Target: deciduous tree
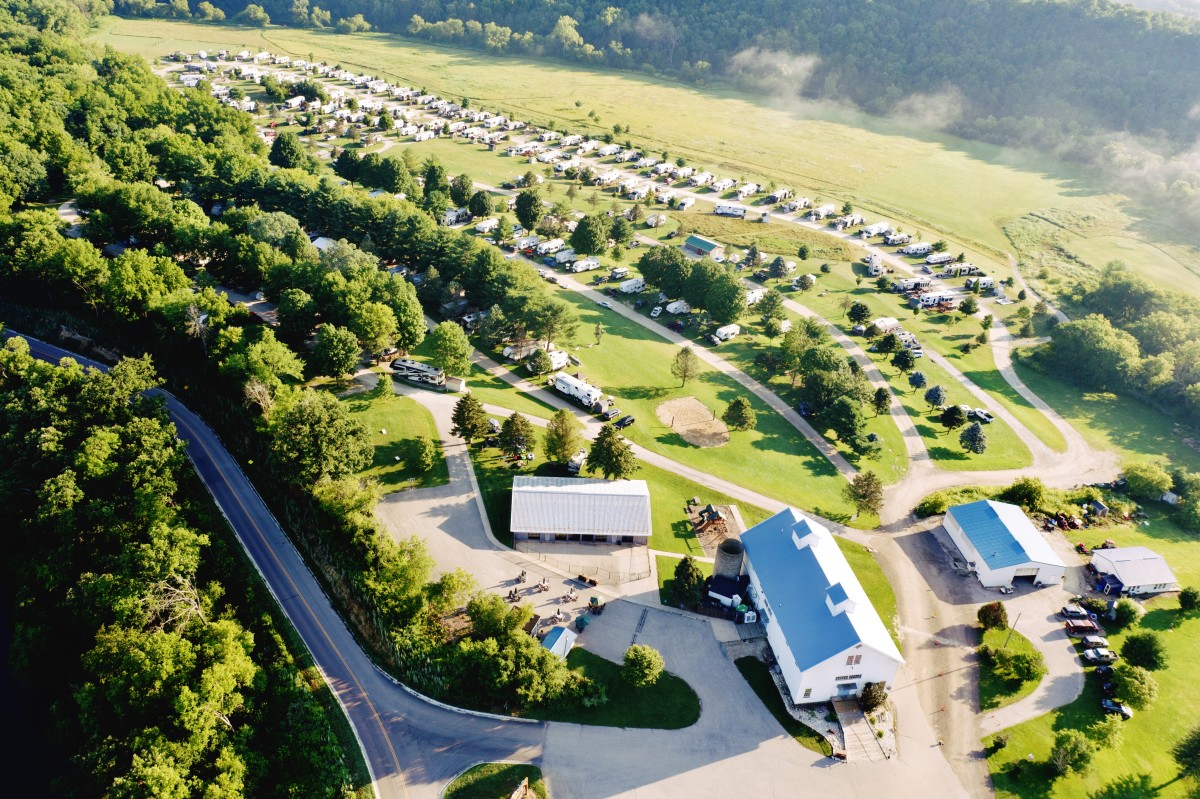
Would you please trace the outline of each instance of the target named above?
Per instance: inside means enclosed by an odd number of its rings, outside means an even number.
[[[656,683],[664,670],[665,664],[661,654],[652,647],[642,644],[634,644],[629,647],[624,656],[624,665],[622,671],[623,678],[632,685],[639,688],[648,687]]]
[[[442,322],[435,327],[431,335],[434,363],[448,374],[462,376],[468,373],[470,366],[470,356],[473,349],[462,327],[453,322]]]
[[[671,374],[681,380],[681,387],[686,385],[688,381],[696,377],[700,371],[700,361],[690,346],[685,346],[676,353],[671,366]]]
[[[862,471],[855,475],[846,485],[843,489],[843,495],[846,500],[855,506],[856,516],[865,513],[877,514],[883,505],[883,486],[877,475],[871,471]]]

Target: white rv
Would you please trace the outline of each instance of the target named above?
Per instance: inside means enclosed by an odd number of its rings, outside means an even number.
[[[585,381],[562,372],[557,372],[553,378],[553,385],[556,390],[586,407],[590,408],[600,401],[602,394],[601,389],[591,385]]]
[[[714,331],[713,336],[720,341],[728,341],[740,334],[741,330],[740,326],[736,324],[730,324],[718,328]]]
[[[678,300],[668,304],[665,310],[672,315],[679,315],[691,313],[691,307],[686,301]]]
[[[538,244],[535,249],[536,253],[543,256],[555,253],[562,249],[566,245],[563,239],[555,238]]]
[[[645,282],[643,278],[637,277],[622,282],[619,286],[619,291],[626,294],[635,294],[641,292],[645,287]]]
[[[746,209],[742,207],[723,203],[719,203],[715,206],[713,214],[738,218],[744,218],[746,214]]]
[[[957,258],[953,254],[947,253],[935,253],[926,257],[925,262],[931,265],[947,264],[953,262]]]
[[[899,250],[902,254],[912,256],[921,256],[926,255],[932,252],[932,244],[924,242],[910,243]]]

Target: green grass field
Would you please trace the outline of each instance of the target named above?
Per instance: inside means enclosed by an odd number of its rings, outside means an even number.
[[[614,398],[622,413],[635,415],[636,423],[623,431],[630,440],[679,462],[832,519],[866,528],[876,525],[876,518],[863,516],[851,520],[852,512],[841,493],[844,481],[827,459],[788,422],[730,378],[703,363],[698,377],[681,388],[669,369],[678,348],[639,324],[600,307],[571,290],[547,286],[554,296],[575,307],[581,320],[573,342],[560,342],[560,346],[576,355],[583,365],[575,369]],[[731,433],[730,443],[717,447],[702,448],[691,445],[656,418],[655,409],[664,401],[691,395],[718,416],[736,396],[748,396],[759,416],[756,430]],[[607,330],[600,346],[594,346],[592,332],[597,322],[603,323]]]
[[[530,788],[539,799],[548,799],[549,793],[539,768],[532,765],[508,763],[485,763],[473,767],[458,776],[446,788],[442,795],[443,799],[509,799],[523,780],[528,779]]]
[[[1025,681],[1008,679],[981,665],[979,675],[979,699],[981,711],[994,710],[1011,704],[1029,695],[1041,683],[1041,678]],[[1014,654],[1036,654],[1037,651],[1029,640],[1018,631],[1007,629],[990,629],[983,632],[980,643],[999,649],[1003,648]]]
[[[1093,181],[1085,173],[1039,153],[992,146],[905,126],[902,119],[871,118],[839,106],[794,101],[779,103],[723,88],[699,88],[644,76],[520,58],[509,58],[408,41],[382,34],[343,36],[330,32],[280,28],[256,29],[177,22],[108,18],[93,37],[96,41],[153,58],[175,51],[225,48],[275,51],[336,63],[453,98],[470,97],[474,105],[511,114],[535,123],[602,134],[616,124],[629,127],[633,144],[655,153],[667,151],[720,174],[787,185],[814,199],[851,200],[862,211],[900,221],[909,230],[950,238],[957,248],[988,253],[998,266],[1007,268],[1002,252],[1010,246],[1001,226],[1034,210],[1102,210],[1112,223],[1091,241],[1102,257],[1111,245],[1107,237],[1120,236],[1126,241],[1112,241],[1113,257],[1155,264],[1162,256],[1181,264],[1175,282],[1200,292],[1200,278],[1183,267],[1199,260],[1193,248],[1173,257],[1158,250],[1123,206],[1128,200]],[[529,86],[555,87],[553,91],[528,91]]]
[[[342,400],[351,416],[364,424],[370,433],[375,452],[372,464],[359,475],[377,480],[386,492],[410,488],[443,485],[448,482],[448,469],[442,453],[434,420],[430,412],[413,399],[394,395],[388,376],[382,376],[379,387],[369,392],[352,395]],[[430,439],[437,447],[438,453],[434,468],[426,474],[420,471],[415,462],[417,438]]]
[[[1181,466],[1193,471],[1200,470],[1200,451],[1184,442],[1185,433],[1177,429],[1170,418],[1134,399],[1105,392],[1083,391],[1065,382],[1050,377],[1017,360],[1015,366],[1018,375],[1026,385],[1062,415],[1093,447],[1115,451],[1126,460],[1167,459],[1173,466]]]
[[[859,287],[848,267],[844,269],[839,266],[829,274],[822,274],[818,282],[821,290],[805,293],[785,291],[788,297],[810,308],[846,331],[852,326],[840,304],[847,298],[866,304],[872,311],[872,316],[894,316],[909,331],[917,335],[922,344],[936,350],[954,364],[978,386],[988,392],[1003,405],[1036,436],[1055,451],[1065,451],[1065,440],[1048,418],[1016,393],[995,367],[990,347],[979,347],[966,356],[957,347],[982,331],[979,324],[972,320],[949,321],[954,317],[924,313],[918,316],[904,305],[899,295],[881,293],[866,279]],[[919,360],[917,369],[926,373],[931,385],[938,382],[945,387],[953,402],[977,406],[979,401],[956,381],[942,382],[933,380],[934,371],[944,376],[945,371]],[[886,366],[881,369],[889,379],[895,375],[896,369]],[[1028,449],[1009,430],[1010,434],[1029,458]],[[910,392],[905,378],[897,387],[903,392]],[[939,464],[946,468],[955,468],[949,460]],[[998,420],[988,427],[995,428],[1006,423]],[[1008,468],[971,465],[971,469],[988,468]]]
[[[1194,706],[1195,685],[1200,674],[1200,614],[1182,615],[1173,595],[1145,602],[1148,611],[1139,628],[1160,632],[1168,654],[1168,668],[1153,673],[1159,687],[1157,701],[1124,724],[1123,744],[1114,752],[1102,752],[1088,773],[1051,782],[1038,776],[1044,774],[1036,768],[1013,780],[1011,765],[1031,752],[1039,762],[1047,758],[1055,731],[1064,727],[1083,728],[1100,717],[1100,681],[1090,675],[1083,695],[1076,702],[1007,731],[1011,737],[1007,747],[991,755],[989,763],[998,797],[1042,797],[1052,794],[1057,799],[1152,796],[1168,799],[1190,796],[1186,783],[1171,781],[1177,772],[1168,752],[1171,745],[1196,724],[1196,715],[1186,709]],[[1162,502],[1143,505],[1150,517],[1139,525],[1120,524],[1105,530],[1105,536],[1113,538],[1120,547],[1148,546],[1165,557],[1182,585],[1200,585],[1200,540],[1175,525]],[[1135,793],[1129,788],[1142,775],[1148,775],[1160,792]],[[1117,652],[1128,632],[1109,629],[1107,637]],[[1129,792],[1100,793],[1124,777],[1134,779],[1122,789]]]
[[[584,708],[578,705],[541,707],[531,712],[529,716],[543,720],[626,728],[681,729],[694,725],[699,718],[701,710],[699,698],[688,683],[669,671],[671,663],[654,684],[643,688],[634,687],[621,677],[621,665],[602,658],[577,645],[567,657],[568,665],[588,678],[605,686],[608,702],[595,708]]]
[[[789,735],[802,746],[824,756],[832,756],[832,748],[826,740],[811,728],[794,719],[787,711],[765,663],[752,656],[736,659],[735,664],[742,675],[758,697]]]

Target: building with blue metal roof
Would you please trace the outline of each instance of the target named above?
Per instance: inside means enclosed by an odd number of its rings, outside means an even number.
[[[953,507],[946,513],[944,529],[960,551],[969,569],[975,573],[984,587],[1011,587],[1015,579],[1023,579],[1040,586],[1056,585],[1063,579],[1066,566],[1042,533],[1036,529],[1019,506],[990,500],[982,500]]]
[[[883,682],[889,688],[903,658],[829,530],[790,507],[741,534],[746,559],[744,566],[750,579],[749,597],[759,615],[793,701],[799,704],[856,696],[868,682]]]

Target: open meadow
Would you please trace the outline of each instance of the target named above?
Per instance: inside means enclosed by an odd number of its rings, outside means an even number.
[[[1162,250],[1151,237],[1173,237],[1173,230],[1127,213],[1128,200],[1091,180],[1087,174],[1040,154],[970,142],[916,127],[902,119],[872,118],[833,104],[812,104],[789,97],[768,98],[720,88],[701,88],[638,75],[492,55],[408,41],[385,34],[340,35],[332,32],[269,27],[265,29],[110,17],[92,37],[98,42],[154,59],[176,50],[228,48],[272,51],[334,63],[453,98],[470,97],[474,105],[512,114],[534,123],[600,134],[622,125],[621,138],[654,153],[666,152],[730,177],[773,181],[814,197],[850,201],[869,214],[887,215],[911,230],[947,238],[958,247],[989,255],[996,265],[1007,267],[1005,224],[1030,213],[1102,207],[1107,226],[1079,242],[1091,262],[1109,260],[1102,254],[1112,245],[1112,258],[1124,258],[1137,269],[1144,260],[1149,278],[1200,293],[1199,257],[1193,240]]]

